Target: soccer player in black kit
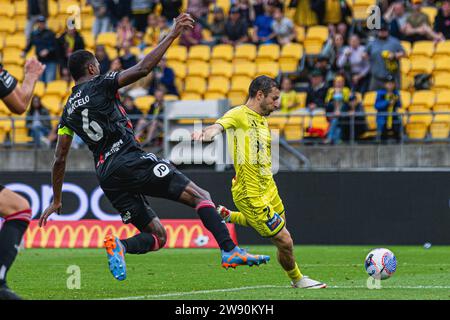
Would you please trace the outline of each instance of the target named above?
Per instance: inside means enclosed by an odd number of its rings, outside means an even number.
[[[161,59],[171,44],[185,29],[193,27],[194,20],[187,14],[182,14],[175,19],[170,32],[153,51],[146,56],[136,65],[124,71],[100,75],[98,60],[89,52],[84,50],[74,52],[69,58],[69,69],[76,83],[65,107],[60,121],[52,175],[54,197],[52,203],[43,213],[39,222],[42,227],[52,213],[61,211],[61,193],[66,161],[73,134],[76,133],[88,146],[94,156],[97,177],[103,191],[112,204],[120,213],[124,223],[132,223],[141,233],[127,239],[119,239],[111,234],[106,237],[105,242],[110,271],[116,279],[123,281],[126,277],[125,254],[140,254],[158,250],[166,244],[166,232],[159,219],[149,206],[145,196],[160,197],[180,202],[195,208],[204,225],[214,236],[222,251],[222,266],[226,268],[241,265],[257,265],[270,261],[268,256],[250,254],[237,246],[231,239],[228,229],[216,212],[215,206],[208,192],[198,187],[166,160],[157,158],[154,154],[144,152],[134,137],[134,131],[124,109],[121,105],[117,91],[122,87],[126,86],[148,75]]]
[[[0,300],[17,300],[21,298],[9,289],[6,283],[6,277],[7,273],[14,261],[18,251],[23,235],[28,227],[31,217],[31,211],[29,202],[23,197],[16,193],[0,185],[0,216],[5,220],[0,231]],[[19,87],[17,81],[0,63],[0,98],[11,112],[17,114],[23,114],[26,110],[31,100],[34,91],[35,85],[45,68],[37,59],[33,58],[26,62],[23,83]]]

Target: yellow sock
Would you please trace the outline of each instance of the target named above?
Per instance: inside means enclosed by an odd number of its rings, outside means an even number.
[[[231,211],[230,216],[230,222],[234,224],[238,224],[239,225],[248,227],[249,225],[245,217],[241,212],[235,211]]]
[[[296,262],[294,269],[290,271],[286,271],[286,272],[290,279],[294,281],[295,282],[301,279],[303,276]]]

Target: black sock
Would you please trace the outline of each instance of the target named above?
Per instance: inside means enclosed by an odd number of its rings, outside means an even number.
[[[144,254],[150,251],[154,250],[156,241],[154,235],[149,233],[142,232],[130,238],[122,240],[121,241],[125,248],[126,253],[135,254]]]
[[[236,246],[232,239],[231,239],[229,231],[225,223],[217,213],[214,203],[206,200],[199,203],[196,208],[197,213],[202,221],[204,225],[213,235],[222,250],[227,251],[227,252],[233,250]]]
[[[0,231],[0,286],[5,285],[6,283],[6,275],[8,271],[13,263],[18,252],[19,247],[23,236],[30,222],[19,220],[9,220],[11,221],[6,221]]]

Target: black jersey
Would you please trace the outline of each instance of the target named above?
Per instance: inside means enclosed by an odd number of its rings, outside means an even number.
[[[72,88],[72,92],[64,108],[59,127],[58,134],[71,134],[76,133],[88,146],[94,156],[96,171],[100,180],[108,176],[117,168],[127,162],[131,152],[135,157],[137,153],[142,154],[143,150],[135,138],[132,125],[119,99],[118,90],[118,72],[111,72],[104,75],[98,76],[86,82],[77,85]]]
[[[0,64],[0,99],[1,99],[9,95],[15,88],[17,84],[17,79],[14,78],[7,70],[3,69],[3,65]]]

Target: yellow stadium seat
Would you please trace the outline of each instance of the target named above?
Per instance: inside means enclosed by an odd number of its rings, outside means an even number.
[[[447,41],[444,41],[437,43],[434,53],[433,57],[435,60],[441,58],[449,57],[450,55],[450,40],[445,40]]]
[[[242,44],[235,47],[234,60],[235,63],[245,61],[254,61],[257,55],[257,47],[253,44]]]
[[[190,76],[196,76],[206,78],[209,76],[210,72],[210,67],[209,63],[205,62],[195,61],[191,63],[189,63],[187,68],[188,70],[187,75]]]
[[[373,5],[376,5],[376,0],[354,0],[353,3],[352,7],[353,19],[358,20],[366,20],[368,16],[368,8]]]
[[[280,46],[276,44],[264,44],[266,45],[261,45],[259,46],[256,58],[256,62],[258,63],[265,62],[271,62],[278,61],[280,54]]]
[[[217,100],[226,99],[226,95],[218,92],[211,92],[207,91],[204,95],[204,99],[207,100]]]
[[[224,12],[225,15],[228,15],[229,10],[231,5],[229,0],[217,0],[216,2],[215,0],[215,5],[222,8]]]
[[[305,92],[298,92],[296,95],[297,105],[296,109],[300,108],[304,108],[306,107],[306,103],[307,93]]]
[[[400,94],[401,106],[403,109],[408,109],[411,103],[411,93],[408,91],[404,90],[400,90]]]
[[[109,46],[105,46],[105,50],[108,56],[111,61],[117,58],[118,58],[119,54],[118,55],[117,49]]]
[[[430,126],[430,130],[431,138],[436,139],[445,139],[449,138],[450,128],[450,123],[442,122],[433,122]]]
[[[183,92],[181,96],[181,100],[194,100],[194,101],[198,100],[202,100],[202,95],[197,93],[189,92]]]
[[[415,122],[411,123],[406,124],[406,132],[409,139],[420,140],[424,139],[426,137],[427,133],[427,126],[425,123],[421,122]]]
[[[424,57],[429,58],[433,56],[434,50],[434,45],[433,41],[417,41],[413,43],[412,49],[410,55],[412,57]]]
[[[257,69],[256,76],[265,75],[270,77],[273,78],[277,77],[279,73],[279,67],[278,63],[274,62],[263,62],[257,64]]]
[[[24,16],[17,16],[15,20],[16,20],[16,29],[18,32],[23,33],[25,29],[28,22],[26,17]]]
[[[438,11],[436,7],[424,6],[422,7],[421,8],[421,12],[424,13],[428,16],[431,26],[433,26],[435,18],[438,12]]]
[[[231,63],[219,61],[220,62],[215,62],[211,64],[210,76],[222,76],[224,77],[231,78],[233,74],[233,66]]]
[[[288,120],[288,117],[285,115],[276,115],[274,114],[266,118],[270,129],[273,130],[278,130],[281,132],[282,132]]]
[[[296,39],[297,42],[302,43],[304,42],[305,38],[305,28],[302,26],[295,25]]]
[[[328,129],[329,125],[329,123],[325,115],[325,113],[317,113],[311,116],[311,126],[314,128],[321,129],[325,131]]]
[[[12,114],[8,107],[6,105],[1,99],[0,101],[0,115],[4,115],[8,116]]]
[[[35,86],[34,93],[35,95],[39,97],[43,97],[45,93],[45,83],[41,81],[38,81]]]
[[[101,33],[97,36],[96,43],[98,45],[102,45],[112,47],[116,47],[117,45],[117,34],[114,32],[103,32],[105,33]]]
[[[13,4],[9,3],[0,2],[0,17],[8,17],[12,18],[14,16],[15,12],[15,8]]]
[[[21,57],[23,50],[20,49],[15,47],[7,47],[3,49],[2,56],[2,63],[6,65],[11,65],[11,64],[15,65],[22,66],[24,65],[25,59]]]
[[[252,78],[255,76],[256,72],[256,64],[252,62],[239,62],[241,63],[236,63],[234,66],[234,75],[242,75],[247,76]]]
[[[238,105],[245,103],[245,98],[246,100],[248,90],[251,80],[251,78],[243,76],[235,76],[232,78],[230,90],[228,93],[228,98],[230,99],[231,103],[233,106]]]
[[[58,34],[63,28],[62,24],[61,26],[61,21],[55,16],[51,17],[50,16],[47,20],[47,27],[55,33]],[[52,3],[51,1],[50,3]]]
[[[24,34],[19,34],[15,33],[17,34],[7,36],[5,40],[5,47],[12,47],[17,48],[23,50],[26,46],[27,42],[26,38]]]
[[[411,47],[412,47],[410,42],[408,41],[399,41],[401,42],[401,46],[402,46],[406,54],[406,56],[409,56],[411,52]]]
[[[183,62],[186,61],[187,57],[187,49],[185,46],[181,46],[175,45],[176,46],[171,46],[167,51],[166,56],[167,60],[175,60]]]
[[[435,59],[434,60],[434,66],[433,75],[435,76],[439,74],[446,73],[450,73],[450,52],[448,57],[442,57]]]
[[[58,115],[62,112],[61,98],[54,95],[45,95],[41,98],[41,102],[44,107],[49,110],[49,112],[53,115]]]
[[[213,41],[213,37],[212,36],[211,31],[205,28],[203,30],[202,28],[201,34],[202,32],[202,37],[203,41],[205,41],[209,42]]]
[[[234,54],[234,49],[232,45],[224,44],[220,44],[215,46],[214,46],[212,50],[211,61],[223,61],[228,62],[232,61]]]
[[[213,77],[215,78],[210,78],[208,84],[208,93],[221,93],[224,97],[229,90],[230,86],[230,82],[228,78],[222,77]]]
[[[5,65],[4,68],[20,82],[23,80],[24,76],[24,72],[22,67],[15,65]]]
[[[436,101],[433,107],[433,110],[437,110],[443,108],[448,109],[446,108],[450,108],[450,90],[442,90],[436,96]]]
[[[433,90],[439,90],[450,89],[450,73],[439,73],[434,76],[433,85]]]
[[[376,115],[377,111],[373,105],[369,106],[364,106],[364,111],[366,114],[366,120],[368,128],[371,131],[373,131],[377,129],[376,119]]]
[[[13,124],[13,130],[11,130],[11,134],[13,142],[13,143],[18,144],[22,144],[27,143],[32,141],[32,138],[28,136],[28,130],[26,126],[26,123],[25,116],[18,116],[16,115],[12,117],[14,121]]]
[[[210,47],[206,45],[195,45],[190,48],[188,58],[189,61],[198,61],[205,62],[209,61],[210,57]]]
[[[77,7],[80,11],[80,8],[81,10],[79,2],[75,0],[67,0],[63,1],[58,1],[59,6],[58,10],[59,14],[70,14],[76,12],[77,9],[75,8],[75,12],[74,9],[70,7]]]
[[[409,108],[410,111],[426,108],[424,109],[431,109],[433,106],[435,102],[435,94],[433,91],[429,90],[420,90],[414,92],[412,97],[411,104]]]
[[[2,35],[13,34],[16,32],[17,28],[15,21],[13,18],[11,18],[4,16],[0,16],[2,23],[0,23],[0,32]],[[4,40],[3,38],[2,41]]]
[[[169,94],[165,94],[167,95],[164,95],[164,100],[167,101],[175,101],[179,99],[178,96]]]
[[[59,10],[58,2],[54,1],[48,1],[48,9],[49,17],[54,17],[58,16]]]
[[[185,81],[185,85],[184,92],[189,93],[196,93],[201,95],[206,92],[206,81],[204,77],[192,76],[188,76]]]
[[[69,91],[68,85],[66,81],[62,80],[57,80],[47,83],[45,94],[46,95],[56,95],[60,97],[62,97],[66,96]]]
[[[283,130],[284,136],[287,141],[295,141],[302,140],[304,136],[304,126],[305,118],[300,116],[290,116],[284,126]]]
[[[283,73],[290,72],[294,72],[298,69],[298,64],[303,55],[303,45],[295,43],[291,43],[283,46],[279,60],[280,69]]]
[[[433,120],[433,116],[432,112],[428,109],[424,107],[419,107],[408,113],[408,123],[419,123],[417,122],[423,123],[428,127],[431,123]]]
[[[410,59],[411,63],[411,68],[408,74],[408,75],[413,76],[422,73],[428,74],[432,74],[432,73],[434,69],[434,63],[433,59],[429,58],[421,57],[417,57],[419,58]]]
[[[305,39],[303,43],[306,55],[316,55],[320,53],[322,49],[324,43],[328,37],[328,31],[327,27],[323,26],[312,26],[308,28]]]
[[[22,16],[26,16],[27,14],[27,5],[28,7],[27,1],[14,1],[15,11],[15,17]]]
[[[138,97],[134,100],[134,103],[139,110],[144,114],[147,114],[152,104],[154,103],[155,99],[153,96],[149,95],[148,96],[144,96]]]
[[[400,69],[401,73],[406,75],[407,74],[410,72],[411,68],[411,63],[409,59],[410,58],[401,58],[400,61]]]
[[[172,68],[174,72],[176,77],[179,78],[183,79],[185,78],[187,74],[187,70],[186,65],[184,62],[182,62],[175,60],[169,60],[167,64],[170,68]]]
[[[86,15],[86,14],[81,16],[81,27],[83,31],[87,31],[91,32],[92,29],[95,21],[95,16],[93,15]]]

